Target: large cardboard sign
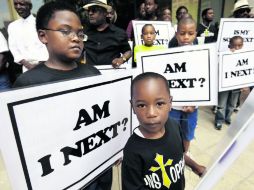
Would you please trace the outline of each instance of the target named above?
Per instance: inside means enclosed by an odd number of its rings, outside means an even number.
[[[135,21],[132,21],[134,33],[135,40],[135,44],[137,45],[141,45],[143,44],[143,40],[141,38],[142,31],[142,27],[146,24],[151,24],[155,27],[156,33],[156,39],[154,43],[154,45],[163,45],[168,48],[168,44],[175,34],[175,31],[173,27],[172,28],[172,23],[168,21],[139,21],[133,20]]]
[[[235,51],[234,53],[230,52],[222,52],[220,53],[219,64],[219,91],[223,91],[242,88],[243,87],[254,86],[254,49],[249,49],[251,50],[247,50]]]
[[[225,172],[241,154],[245,149],[249,143],[253,142],[254,136],[254,103],[253,105],[254,97],[254,92],[252,91],[245,102],[242,106],[240,111],[237,115],[236,119],[228,129],[226,135],[222,138],[223,140],[218,144],[216,152],[213,155],[212,161],[207,168],[207,172],[195,189],[198,190],[208,190],[213,189],[214,186],[223,176]]]
[[[84,186],[109,167],[121,156],[123,148],[132,131],[131,126],[130,87],[132,76],[128,74],[121,73],[113,76],[99,76],[68,81],[11,91],[0,93],[0,117],[1,123],[0,142],[1,150],[10,180],[13,189],[34,189],[38,190],[43,189],[78,189]],[[119,90],[115,94],[115,89]]]
[[[218,67],[215,44],[210,44],[208,45],[201,45],[172,48],[164,50],[154,51],[137,54],[138,66],[139,72],[156,72],[161,74],[167,78],[170,89],[173,96],[173,105],[178,105],[182,106],[187,105],[217,105],[217,95],[218,91],[217,87],[218,77],[217,71]]]
[[[220,26],[219,31],[217,43],[217,48],[219,52],[226,51],[228,50],[229,39],[234,36],[239,36],[243,37],[244,41],[244,48],[250,48],[254,47],[254,18],[228,18],[222,18],[220,22]]]

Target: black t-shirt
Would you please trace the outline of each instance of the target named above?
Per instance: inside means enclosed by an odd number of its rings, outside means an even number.
[[[146,139],[139,136],[134,133],[129,139],[124,149],[124,155],[122,165],[122,180],[123,190],[150,190],[155,189],[166,190],[183,190],[185,186],[184,171],[184,150],[179,125],[174,121],[169,118],[165,125],[165,132],[164,136],[158,139]]]
[[[87,34],[88,38],[86,42],[85,41],[84,46],[86,53],[86,61],[88,64],[97,65],[111,65],[113,59],[118,58],[124,53],[127,51],[131,50],[130,45],[129,46],[127,35],[125,31],[113,25],[109,25],[106,29],[102,31],[98,31],[94,28],[90,27],[84,32]]]
[[[34,68],[22,74],[15,82],[13,86],[14,88],[17,87],[22,87],[26,86],[35,85],[52,82],[75,78],[86,77],[97,75],[101,74],[100,73],[96,68],[90,65],[86,64],[78,64],[78,67],[72,70],[64,71],[50,68],[45,65],[45,63],[41,63]]]
[[[203,43],[209,43],[216,42],[217,40],[218,30],[216,28],[213,24],[209,24],[211,25],[207,27],[200,23],[198,26],[197,31],[197,36],[205,37],[205,42]]]

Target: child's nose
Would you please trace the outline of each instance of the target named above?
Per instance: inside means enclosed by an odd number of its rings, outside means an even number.
[[[185,34],[184,38],[187,39],[189,39],[190,36],[187,34]]]
[[[157,115],[157,111],[155,107],[154,106],[150,106],[148,107],[147,116],[150,117],[156,117]]]

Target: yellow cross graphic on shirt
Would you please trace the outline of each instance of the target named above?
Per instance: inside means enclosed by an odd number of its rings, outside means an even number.
[[[163,157],[164,156],[157,153],[155,159],[156,162],[158,163],[159,167],[154,167],[152,166],[149,170],[153,172],[155,172],[159,170],[161,170],[162,174],[163,184],[165,187],[169,188],[171,184],[171,182],[170,178],[169,178],[165,168],[166,166],[170,166],[172,164],[173,160],[169,159],[168,160],[164,166]]]

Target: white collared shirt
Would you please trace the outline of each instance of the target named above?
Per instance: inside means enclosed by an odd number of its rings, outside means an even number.
[[[5,38],[1,32],[0,33],[0,53],[4,52],[9,50],[7,42]]]
[[[48,58],[48,52],[45,45],[39,40],[36,29],[35,22],[35,18],[32,14],[25,19],[21,18],[10,23],[8,29],[9,39],[8,37],[9,48],[14,57],[14,62],[18,63],[23,59],[34,62],[35,63],[41,61],[46,61]]]

